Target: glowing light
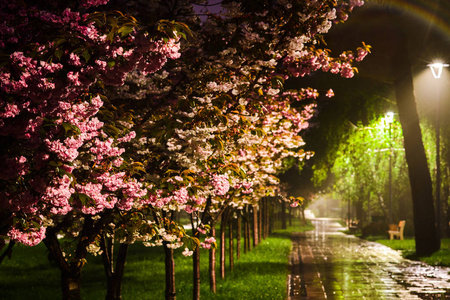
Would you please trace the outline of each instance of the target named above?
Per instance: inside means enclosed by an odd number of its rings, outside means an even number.
[[[450,65],[437,62],[439,63],[428,64],[428,65],[430,68],[434,78],[438,79],[441,77],[443,70],[444,67],[448,67]]]
[[[394,113],[392,112],[387,112],[386,115],[385,119],[388,124],[389,124],[393,123],[394,117]]]

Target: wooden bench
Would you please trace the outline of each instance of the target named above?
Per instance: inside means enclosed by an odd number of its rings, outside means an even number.
[[[404,220],[403,220],[399,222],[397,230],[390,230],[388,231],[391,240],[397,237],[401,240],[403,240],[403,235],[406,221]]]
[[[358,228],[359,222],[359,220],[347,220],[347,225],[350,233],[354,233],[358,231],[359,227]]]

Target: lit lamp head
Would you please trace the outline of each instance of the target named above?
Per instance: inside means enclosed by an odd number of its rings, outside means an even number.
[[[430,68],[434,78],[438,79],[441,77],[443,70],[444,67],[448,67],[450,65],[437,62],[439,63],[428,64],[428,65]]]
[[[391,112],[387,112],[385,117],[386,123],[390,124],[393,123],[394,117],[394,113],[390,111]]]

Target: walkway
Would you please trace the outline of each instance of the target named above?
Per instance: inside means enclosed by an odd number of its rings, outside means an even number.
[[[398,252],[377,243],[362,240],[351,235],[346,235],[338,231],[345,229],[332,219],[319,218],[312,220],[316,230],[304,233],[299,233],[293,236],[293,250],[290,257],[291,261],[292,274],[289,278],[288,289],[288,300],[307,299],[397,299],[450,299],[450,268],[443,268],[431,267],[422,263],[403,259]]]

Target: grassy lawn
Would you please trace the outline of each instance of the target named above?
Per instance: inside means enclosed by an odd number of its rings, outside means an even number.
[[[403,257],[414,260],[419,260],[433,266],[450,266],[450,239],[441,239],[441,248],[439,251],[428,257],[418,257],[415,253],[415,239],[396,240],[382,239],[375,241],[387,246],[395,250],[401,250]]]
[[[206,299],[286,299],[286,281],[288,273],[288,257],[291,247],[290,235],[294,231],[299,231],[300,225],[294,224],[288,230],[276,230],[269,238],[264,240],[254,249],[246,254],[242,253],[241,258],[235,261],[234,271],[229,271],[227,257],[227,267],[226,278],[221,280],[217,268],[217,294],[212,294],[209,290],[208,271],[208,251],[202,251],[201,262],[202,281],[201,298]],[[5,259],[0,266],[0,299],[20,300],[25,299],[61,299],[59,270],[54,264],[48,263],[46,247],[42,244],[32,248],[21,245],[14,247],[12,260]],[[164,299],[165,280],[164,275],[164,255],[161,247],[147,248],[139,243],[130,247],[123,284],[123,299]],[[105,275],[100,257],[89,257],[82,275],[82,291],[83,299],[105,299],[106,290]],[[192,259],[181,255],[182,249],[178,249],[175,254],[176,262],[176,277],[177,299],[192,299]],[[309,226],[302,229],[307,231],[313,227]]]

